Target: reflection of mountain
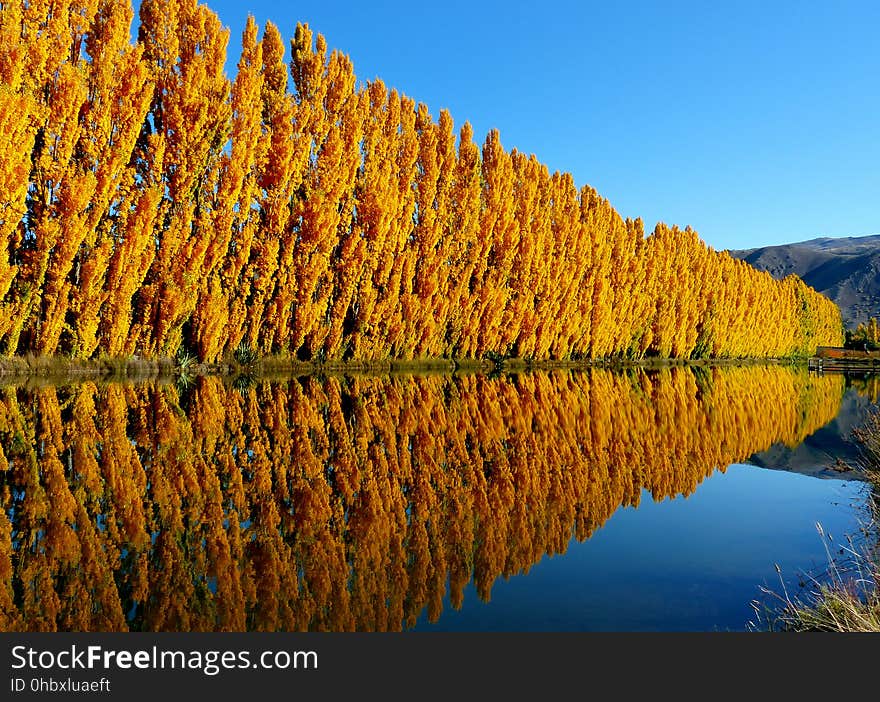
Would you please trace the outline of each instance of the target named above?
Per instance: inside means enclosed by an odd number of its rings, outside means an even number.
[[[81,386],[0,392],[0,630],[28,629],[99,630],[302,630],[397,629],[413,625],[423,611],[436,620],[448,588],[451,605],[459,607],[468,581],[485,600],[497,578],[525,572],[546,555],[564,552],[572,536],[585,540],[621,506],[637,505],[644,489],[656,499],[692,493],[707,475],[779,442],[794,445],[836,416],[844,380],[774,367],[615,373],[609,372],[534,374],[489,379],[483,376],[404,378],[306,378],[233,390],[216,379],[202,378],[182,396],[174,386]]]
[[[865,394],[864,383],[846,394],[841,403],[840,411],[830,423],[809,436],[800,444],[793,448],[778,444],[765,451],[753,455],[747,462],[761,467],[788,471],[822,478],[855,479],[859,477],[854,470],[846,470],[838,463],[838,459],[851,467],[857,458],[858,450],[852,439],[852,430],[864,423],[868,414],[876,409],[876,394]]]

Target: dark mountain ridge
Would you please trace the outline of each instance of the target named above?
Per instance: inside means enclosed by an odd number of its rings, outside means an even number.
[[[880,318],[880,234],[861,237],[829,238],[825,237],[796,243],[741,250],[729,250],[730,255],[744,260],[757,269],[769,272],[774,278],[781,279],[791,274],[797,275],[813,288],[836,302],[841,310],[844,322],[848,328],[852,328],[872,317]]]

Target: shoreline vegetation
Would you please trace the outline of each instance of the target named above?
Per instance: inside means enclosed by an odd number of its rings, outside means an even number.
[[[649,370],[673,367],[717,367],[771,365],[806,366],[807,358],[741,358],[683,359],[667,358],[615,359],[540,360],[515,358],[507,359],[431,359],[311,362],[275,356],[241,361],[233,358],[217,363],[202,363],[192,357],[151,359],[135,358],[110,358],[87,360],[73,358],[29,355],[18,357],[0,357],[0,385],[11,380],[61,382],[96,380],[123,382],[156,379],[174,380],[201,377],[233,378],[244,375],[264,379],[281,376],[330,375],[360,374],[365,375],[483,373],[512,373],[599,368],[614,370],[637,368]]]

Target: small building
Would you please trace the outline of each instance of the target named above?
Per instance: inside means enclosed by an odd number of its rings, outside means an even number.
[[[880,351],[871,351],[855,349],[848,349],[841,347],[827,347],[821,346],[817,348],[816,357],[822,359],[835,359],[833,360],[848,359],[855,360],[880,358]]]

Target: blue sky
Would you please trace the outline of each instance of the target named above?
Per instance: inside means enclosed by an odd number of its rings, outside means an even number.
[[[232,30],[230,70],[234,68],[246,15],[252,13],[260,24],[271,18],[288,38],[301,20],[352,57],[360,81],[377,78],[428,105],[435,117],[441,107],[449,109],[458,125],[470,119],[480,140],[491,127],[499,128],[504,146],[535,154],[553,170],[571,171],[577,183],[594,185],[625,216],[643,216],[649,229],[657,221],[693,226],[715,248],[745,248],[826,236],[857,236],[880,232],[880,84],[880,53],[875,49],[880,7],[878,2],[591,2],[343,2],[300,0],[296,2],[208,0],[208,4]]]

